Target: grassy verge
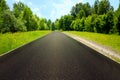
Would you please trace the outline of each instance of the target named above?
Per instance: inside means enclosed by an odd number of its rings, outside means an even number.
[[[51,32],[52,31],[33,31],[29,32],[20,32],[12,34],[13,33],[0,34],[0,55],[11,50],[23,45],[32,41],[45,35]]]
[[[69,33],[79,36],[88,40],[90,40],[100,44],[108,47],[118,52],[119,54],[120,52],[120,36],[115,34],[110,35],[109,33],[108,35],[106,34],[93,33],[89,32],[83,32],[71,31],[66,32]]]

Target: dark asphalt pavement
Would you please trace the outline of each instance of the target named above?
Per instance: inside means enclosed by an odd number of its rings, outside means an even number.
[[[78,42],[71,38],[67,36],[62,33],[58,32],[52,32],[46,36],[24,46],[18,49],[13,51],[8,54],[1,57],[0,58],[0,80],[120,80],[120,64],[117,63],[109,59],[97,52]]]

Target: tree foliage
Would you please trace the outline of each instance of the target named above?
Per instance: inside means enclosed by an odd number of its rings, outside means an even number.
[[[94,13],[97,14],[98,14],[98,12],[99,0],[95,0],[94,4],[94,8],[92,9],[94,9]]]
[[[0,16],[4,19],[3,20],[0,26],[0,32],[4,33],[9,32],[13,32],[22,31],[26,31],[26,27],[24,25],[20,20],[21,19],[16,19],[12,12],[8,11],[4,11],[2,15]]]
[[[11,12],[10,10],[8,6],[9,5],[7,5],[5,0],[0,0],[0,33],[13,32],[23,31],[27,31],[42,30],[50,30],[50,29],[52,25],[52,24],[51,20],[48,20],[48,23],[46,19],[40,18],[36,15],[34,14],[33,13],[31,9],[26,5],[22,2],[18,2],[13,4],[13,9]]]
[[[117,25],[117,28],[120,36],[120,14],[118,17],[118,21],[116,27]]]
[[[50,19],[48,20],[44,18],[40,18],[32,12],[32,11],[27,5],[22,2],[18,2],[13,4],[13,10],[10,10],[8,5],[6,4],[6,0],[0,0],[0,33],[12,32],[25,31],[43,30],[56,30],[54,29],[62,30],[68,30],[85,31],[92,32],[103,33],[107,34],[115,32],[120,34],[120,4],[116,11],[114,11],[114,9],[111,5],[109,1],[110,0],[95,0],[94,5],[91,6],[89,3],[78,3],[71,8],[70,14],[65,15],[60,18],[61,19],[56,19],[55,23],[54,21],[53,23]]]
[[[71,29],[71,30],[82,31],[84,31],[85,22],[85,18],[81,18],[83,19],[77,19],[73,21],[72,22],[71,27],[70,25]]]
[[[0,0],[0,12],[4,11],[5,10],[9,9],[8,5],[6,4],[6,0]]]
[[[20,2],[16,3],[14,3],[13,6],[13,12],[16,18],[17,18],[21,15],[24,10],[26,6],[24,3]]]
[[[68,17],[68,15],[62,16],[59,20],[58,18],[56,22],[55,20],[55,24],[57,24],[57,28],[59,25],[59,28],[57,29],[68,30],[85,31],[92,32],[103,33],[107,34],[112,33],[119,32],[120,35],[120,4],[119,7],[115,12],[113,6],[112,7],[109,1],[110,0],[95,0],[94,5],[93,4],[91,8],[91,5],[88,3],[78,3],[74,6],[72,8],[70,12],[71,13]],[[68,18],[71,16],[73,18]]]
[[[71,14],[74,18],[78,17],[79,18],[86,17],[90,15],[91,15],[91,9],[92,9],[89,3],[84,3],[86,4],[80,3],[76,4],[76,5],[72,7]]]
[[[103,15],[101,14],[106,14],[111,8],[111,6],[109,0],[101,0],[98,6],[98,14]]]
[[[70,26],[72,22],[73,18],[71,15],[65,15],[64,17],[63,15],[59,21],[59,29],[67,30],[71,30]]]

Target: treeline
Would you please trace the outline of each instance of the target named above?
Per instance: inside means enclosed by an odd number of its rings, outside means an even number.
[[[15,3],[13,5],[13,10],[10,10],[9,6],[6,4],[6,0],[0,0],[0,33],[13,32],[13,33],[16,32],[28,31],[41,30],[49,30],[53,29],[52,26],[53,22],[52,24],[51,20],[47,20],[43,18],[39,18],[37,15],[33,14],[32,10],[26,5],[25,4],[21,2]]]
[[[113,6],[112,7],[109,1],[110,0],[95,0],[93,7],[92,5],[91,7],[89,3],[82,4],[84,3],[79,3],[72,7],[70,14],[62,16],[60,19],[56,19],[55,23],[56,29],[63,30],[70,30],[83,31],[92,32],[103,33],[107,34],[114,33],[119,33],[120,36],[120,4],[117,10],[115,12]]]

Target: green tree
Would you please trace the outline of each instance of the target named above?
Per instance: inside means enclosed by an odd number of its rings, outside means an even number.
[[[83,5],[83,9],[85,13],[85,17],[87,17],[92,14],[92,9],[89,3],[88,2]]]
[[[13,6],[13,12],[16,18],[20,17],[19,16],[24,10],[26,6],[24,3],[20,2],[16,3],[14,3]]]
[[[105,20],[106,24],[105,27],[103,29],[107,35],[113,27],[114,23],[114,18],[113,13],[114,12],[110,11],[106,14],[106,22]]]
[[[79,31],[81,30],[80,25],[80,19],[76,19],[73,23],[75,23],[71,25],[73,25],[74,30]]]
[[[75,20],[73,20],[70,26],[71,30],[75,30],[75,27],[74,29],[75,26],[75,22],[76,24]]]
[[[101,14],[106,14],[110,9],[111,11],[111,6],[109,0],[101,0],[98,7],[98,14],[103,15]]]
[[[120,13],[120,3],[119,6],[117,10],[115,12],[115,16],[118,17],[119,17]]]
[[[64,26],[65,28],[64,21],[64,17],[62,16],[59,20],[59,29],[63,30]]]
[[[71,14],[74,18],[78,16],[77,15],[81,9],[82,9],[83,5],[82,3],[80,3],[76,4],[76,5],[72,7],[71,12]]]
[[[71,30],[70,27],[71,24],[73,19],[71,15],[65,15],[64,17],[64,21],[63,21],[65,26],[64,26],[63,30]]]
[[[85,21],[85,30],[90,32],[94,32],[95,23],[94,23],[97,16],[98,15],[92,15],[88,17],[87,17]]]
[[[32,31],[33,29],[32,30],[33,25],[31,25],[31,21],[33,14],[30,8],[26,6],[24,10],[23,11],[23,19],[25,22],[25,26],[27,27],[27,31]]]
[[[6,0],[0,0],[0,12],[4,11],[5,10],[9,9],[8,5],[6,4]]]
[[[52,23],[52,31],[56,30],[55,29],[55,25],[56,24]]]
[[[79,31],[84,31],[85,29],[85,18],[83,16],[82,19],[80,21],[80,26],[81,30]]]
[[[117,30],[120,36],[120,3],[119,6],[117,10],[115,12],[115,19],[116,19],[114,24],[115,24]]]
[[[85,22],[85,18],[84,17],[81,19],[77,19],[73,21],[72,22],[71,27],[70,25],[71,29],[71,30],[82,31],[84,31]]]
[[[85,11],[84,10],[80,10],[78,14],[77,13],[77,18],[80,18],[81,20],[81,18],[86,16]]]
[[[7,10],[5,11],[4,11],[2,16],[1,16],[3,19],[3,21],[1,25],[0,26],[0,31],[1,33],[12,32],[22,31],[26,31],[26,28],[22,22],[18,19],[16,19],[12,12],[8,10]]]
[[[39,30],[48,30],[49,29],[47,25],[46,20],[43,18],[41,18],[39,22]]]
[[[120,36],[120,16],[119,14],[117,23],[116,27],[117,25],[117,29],[118,31]]]
[[[49,19],[47,22],[48,29],[51,30],[52,30],[52,21]]]
[[[34,14],[30,20],[30,25],[31,31],[39,30],[38,29],[39,25],[38,24],[37,19],[35,15]]]
[[[80,3],[76,4],[76,5],[72,7],[71,12],[71,14],[75,19],[76,17],[81,18],[83,15],[83,17],[87,17],[87,16],[91,15],[92,11],[92,9],[89,3],[81,4],[83,3]]]
[[[72,22],[73,18],[73,16],[69,15],[65,15],[61,17],[59,21],[59,29],[66,30],[71,30],[70,26]]]
[[[4,15],[4,12],[9,10],[9,9],[8,5],[7,5],[5,0],[0,0],[0,26],[1,28],[4,22],[3,19],[4,21],[3,13]],[[1,29],[0,31],[2,31]]]
[[[103,23],[102,19],[103,15],[100,16],[96,16],[96,18],[94,22],[94,32],[101,33],[103,32],[103,27],[102,29]]]
[[[59,23],[59,19],[56,19],[55,23],[54,23],[57,30],[60,30]]]
[[[98,14],[98,12],[99,0],[95,0],[94,5],[94,13],[97,14]]]

